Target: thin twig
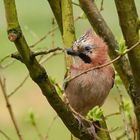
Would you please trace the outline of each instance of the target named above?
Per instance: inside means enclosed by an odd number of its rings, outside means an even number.
[[[94,126],[98,129],[102,131],[111,133],[119,129],[119,127],[114,128],[110,130],[102,128],[97,125],[95,124],[97,123],[93,123]]]
[[[45,139],[42,135],[39,129],[35,123],[33,126],[40,140],[45,140]]]
[[[122,104],[124,104],[122,95],[120,95],[120,99],[121,103],[120,106],[120,110],[123,122],[125,126],[125,135],[126,135],[128,140],[132,140],[130,134],[129,125],[126,119],[126,116],[122,106],[124,105]]]
[[[0,60],[0,64],[4,61],[12,55],[8,55],[6,56]]]
[[[120,115],[120,112],[114,112],[116,113],[112,113],[105,116],[105,119],[108,119],[108,117],[117,116],[115,115]]]
[[[14,60],[13,60],[4,65],[1,64],[6,60],[11,57],[11,53],[10,55],[8,55],[4,57],[0,60],[0,68],[4,69],[10,66],[11,65],[16,61]]]
[[[115,62],[121,58],[123,56],[136,47],[140,44],[140,41],[138,42],[128,49],[122,54],[119,55],[114,59],[102,65],[101,65],[94,67],[91,68],[85,71],[80,73],[81,74],[78,74],[75,76],[67,79],[66,82],[67,83],[82,75],[93,70],[102,68],[107,66]]]
[[[18,86],[7,96],[9,98],[10,97],[21,88],[26,81],[29,77],[29,73]]]
[[[46,55],[53,52],[58,51],[62,51],[63,53],[65,49],[57,47],[58,48],[55,48],[45,51],[36,52],[32,54],[32,58],[33,57],[40,55]]]
[[[133,132],[133,140],[136,140],[137,128],[137,123],[135,118],[133,122],[132,121],[132,117],[131,119],[131,128]]]
[[[19,139],[19,140],[23,140],[23,138],[21,134],[18,126],[13,112],[12,108],[7,96],[6,89],[6,80],[4,77],[3,81],[0,76],[0,84],[2,91],[3,94],[5,99],[7,108],[9,112],[11,119],[15,128],[17,135]]]
[[[15,60],[16,59],[12,60],[4,65],[1,65],[0,63],[0,68],[5,69],[12,65],[12,64],[16,62]]]
[[[54,116],[52,121],[50,123],[47,130],[47,135],[45,136],[45,140],[49,139],[48,138],[48,135],[52,127],[52,126],[57,118],[58,118],[58,115]]]
[[[100,12],[101,11],[105,8],[103,8],[104,0],[101,0]]]
[[[52,34],[52,33],[58,29],[58,26],[55,26],[52,30],[48,31],[45,35],[43,35],[40,39],[30,46],[32,48],[39,44],[41,42],[48,37],[48,35]],[[80,19],[78,15],[77,19],[76,17],[74,21],[78,21],[76,20]],[[75,3],[75,5],[76,5],[76,4]],[[77,5],[78,7],[78,4]]]
[[[10,138],[4,131],[0,130],[0,133],[8,140],[12,140]]]
[[[45,58],[40,60],[40,64],[42,64],[49,60],[51,58],[56,55],[62,54],[62,52],[55,52],[49,55],[49,56]]]
[[[73,77],[69,78],[66,82],[69,82],[82,75],[93,70],[102,68],[107,66],[113,63],[118,60],[123,56],[121,55],[119,55],[119,56],[112,60],[102,65],[101,65],[94,67],[91,68],[83,72],[82,72],[79,74]]]
[[[121,90],[117,84],[116,82],[115,85],[120,95],[120,101],[122,102],[119,103],[120,111],[124,125],[125,128],[123,129],[125,129],[123,133],[122,132],[122,136],[121,134],[120,136],[116,138],[118,140],[124,137],[125,136],[126,136],[128,140],[132,140],[130,133],[129,125],[127,121],[127,119],[123,108],[124,100],[123,102],[123,97],[121,93]]]
[[[116,137],[116,140],[119,140],[126,136],[126,133],[124,131],[120,136]]]
[[[21,62],[23,62],[22,58],[19,53],[15,52],[17,53],[13,53],[12,52],[11,57],[16,59],[20,61]]]
[[[48,34],[49,36],[50,34],[58,29],[58,26],[55,27],[51,30],[48,32],[37,41],[33,44],[30,46],[32,48],[39,44],[40,42],[47,38]]]
[[[74,2],[71,3],[74,5],[80,7],[80,5]]]
[[[55,46],[55,32],[52,32],[51,36],[52,40],[51,42],[52,46],[51,48],[54,48]],[[55,28],[55,24],[56,26],[55,22],[55,18],[53,16],[52,21],[52,29]]]

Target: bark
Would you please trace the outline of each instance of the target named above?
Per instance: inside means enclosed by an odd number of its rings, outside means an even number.
[[[139,21],[134,0],[115,0],[115,2],[118,14],[120,24],[122,32],[126,42],[127,47],[129,48],[133,45],[139,41],[139,32],[138,34],[139,26]],[[130,61],[131,67],[134,77],[134,91],[132,95],[131,93],[132,100],[134,104],[135,112],[138,124],[138,140],[140,140],[140,44],[139,46],[135,48],[131,51],[128,53],[128,57]]]
[[[65,48],[70,48],[72,47],[74,42],[76,39],[75,34],[74,21],[73,17],[74,17],[73,15],[72,2],[71,0],[61,0],[62,16],[63,33],[63,35],[62,35]],[[69,67],[72,63],[72,58],[70,56],[66,55],[65,54],[66,67]]]
[[[48,1],[53,12],[58,25],[60,30],[61,34],[63,34],[62,19],[62,15],[61,6],[61,0],[48,0]]]

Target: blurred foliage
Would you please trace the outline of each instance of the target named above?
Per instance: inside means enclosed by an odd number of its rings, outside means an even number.
[[[39,88],[33,83],[29,78],[22,88],[15,94],[9,99],[11,103],[18,122],[23,136],[25,140],[38,140],[38,137],[30,125],[25,122],[26,115],[24,115],[28,112],[29,108],[33,108],[39,117],[39,119],[36,119],[36,113],[31,111],[28,116],[31,123],[33,124],[37,123],[40,130],[45,135],[48,128],[51,121],[52,122],[54,117],[56,114],[50,106],[44,97],[40,92]],[[38,1],[32,0],[28,1],[22,0],[16,0],[18,15],[20,23],[26,39],[29,45],[33,44],[44,35],[49,31],[54,28],[54,24],[52,24],[52,20],[54,17],[47,1],[45,0]],[[64,64],[64,55],[60,55],[50,58],[44,65],[49,75],[53,82],[57,85],[56,88],[61,95],[62,91],[61,87],[65,71]],[[0,74],[5,76],[8,82],[7,89],[9,93],[21,82],[28,72],[23,64],[17,61],[5,69],[0,68]],[[7,36],[3,1],[0,1],[0,19],[1,23],[0,28],[0,43],[1,47],[0,56],[0,60],[4,57],[16,51],[14,44],[8,41]],[[101,13],[107,22],[107,23],[112,30],[116,37],[116,39],[120,38],[121,34],[118,21],[114,1],[110,0],[104,2],[103,9],[104,9]],[[5,132],[14,140],[18,140],[15,132],[11,123],[7,109],[4,102],[2,94],[0,94],[0,128]],[[49,132],[48,140],[55,140],[57,139],[70,140],[70,136],[69,132],[60,119],[57,119],[52,127],[52,131]],[[86,19],[85,15],[79,7],[74,5],[74,14],[75,18],[80,17],[75,23],[76,33],[77,37],[79,36],[89,28],[90,28],[90,25]],[[63,46],[61,36],[59,30],[56,30],[53,35],[49,36],[35,47],[34,50],[38,49],[36,50],[54,47]],[[118,110],[119,104],[115,101],[117,100],[119,101],[118,95],[118,91],[114,88],[111,93],[103,107],[105,111],[103,111],[107,114],[115,112]],[[88,115],[89,119],[99,120],[102,114],[102,109],[96,106]],[[121,117],[115,116],[108,120],[108,124],[109,128],[117,125],[119,128],[122,124]],[[124,103],[123,107],[128,113],[131,107],[129,100]],[[123,41],[124,40],[120,41],[120,46],[119,53],[123,53],[126,49]],[[139,0],[136,0],[137,5],[138,9],[138,13],[140,13],[140,7]],[[3,62],[4,65],[8,63],[13,59],[9,58]],[[116,79],[117,83],[122,84],[118,75],[116,75]],[[113,138],[119,134],[117,133],[122,133],[119,131],[111,134]],[[98,7],[100,7],[101,0],[96,0]],[[5,140],[5,139],[0,133],[0,140]],[[129,99],[125,94],[123,87],[122,87],[125,98]],[[74,1],[78,4],[77,0]],[[79,20],[83,18],[85,20]]]

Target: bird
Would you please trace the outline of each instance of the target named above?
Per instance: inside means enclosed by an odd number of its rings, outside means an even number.
[[[67,100],[70,106],[78,113],[83,116],[86,116],[90,109],[91,110],[93,107],[98,106],[102,106],[110,91],[114,84],[114,76],[115,78],[114,70],[112,65],[108,65],[103,67],[95,69],[92,70],[84,73],[70,81],[68,83],[65,87],[64,94],[65,101]],[[67,49],[67,54],[72,56],[73,57],[73,61],[69,69],[69,77],[74,77],[79,74],[91,68],[97,67],[106,63],[109,61],[108,51],[108,47],[104,40],[98,35],[97,35],[93,29],[89,29],[78,39],[74,42],[72,47]]]

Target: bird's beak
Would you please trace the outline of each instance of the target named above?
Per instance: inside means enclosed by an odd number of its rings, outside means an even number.
[[[77,56],[79,56],[79,52],[76,51],[71,48],[67,48],[69,49],[66,49],[68,55]]]

